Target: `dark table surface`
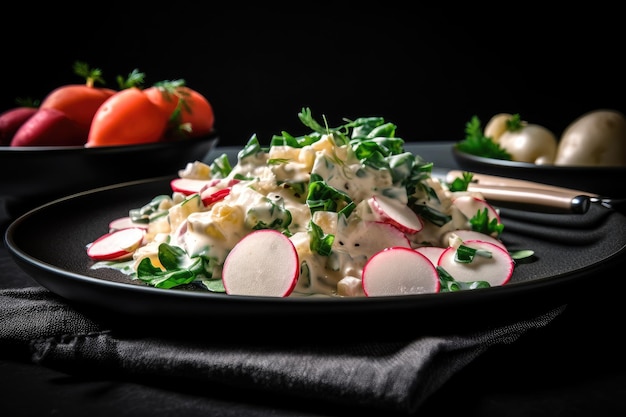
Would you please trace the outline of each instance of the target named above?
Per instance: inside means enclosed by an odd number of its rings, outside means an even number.
[[[416,415],[431,416],[455,413],[471,416],[626,416],[626,360],[624,356],[626,345],[623,335],[625,314],[621,285],[611,283],[610,279],[620,279],[624,274],[616,270],[614,276],[598,276],[589,281],[598,284],[568,288],[566,310],[546,327],[530,332],[511,344],[494,347],[480,356],[456,374],[426,401]],[[211,391],[202,391],[190,386],[155,384],[145,381],[116,380],[65,373],[30,363],[28,359],[0,350],[0,409],[5,416],[92,416],[97,415],[204,416],[208,415],[291,416],[336,416],[348,413],[368,414],[366,410],[338,408],[325,404],[304,404],[288,396],[269,396],[255,392],[235,391],[217,386]],[[16,288],[39,285],[13,262],[3,242],[0,252],[0,288]],[[435,143],[424,143],[419,146],[419,153],[437,166],[455,168],[447,146]],[[3,234],[10,222],[5,213],[1,213],[0,222]]]

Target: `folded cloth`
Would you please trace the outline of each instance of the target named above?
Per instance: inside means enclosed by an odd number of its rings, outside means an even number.
[[[438,389],[453,375],[492,346],[512,343],[529,331],[546,326],[565,309],[565,305],[514,322],[464,334],[444,335],[418,335],[403,341],[383,340],[370,342],[326,341],[286,344],[259,339],[254,342],[236,343],[221,339],[219,333],[215,332],[215,339],[190,340],[153,334],[138,335],[116,329],[91,317],[44,288],[0,289],[0,344],[26,350],[31,362],[70,373],[84,372],[94,375],[113,375],[117,378],[140,380],[185,381],[202,386],[227,386],[329,402],[339,405],[358,405],[398,413],[414,413],[428,396]]]

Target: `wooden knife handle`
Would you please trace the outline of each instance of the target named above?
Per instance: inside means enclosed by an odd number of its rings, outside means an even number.
[[[485,185],[471,183],[468,187],[468,191],[481,193],[488,201],[496,203],[507,203],[512,206],[528,206],[545,208],[555,212],[568,212],[582,214],[586,213],[589,209],[591,202],[591,197],[587,195],[578,194],[567,191],[555,191],[548,189],[494,185]]]
[[[498,176],[474,173],[472,172],[474,180],[480,185],[485,185],[507,187],[520,187],[525,188],[550,190],[555,192],[568,193],[573,197],[581,195],[586,195],[592,197],[598,197],[598,194],[590,193],[585,191],[545,184],[531,181]],[[450,170],[446,176],[446,181],[451,182],[456,178],[462,178],[463,172],[462,170]]]

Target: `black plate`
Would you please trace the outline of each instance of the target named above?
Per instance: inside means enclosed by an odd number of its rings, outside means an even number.
[[[91,270],[92,261],[86,255],[85,246],[107,231],[109,220],[128,214],[129,209],[142,206],[158,194],[169,194],[169,182],[172,177],[162,177],[101,188],[60,199],[37,208],[16,219],[8,228],[5,237],[7,248],[20,267],[49,290],[75,303],[106,314],[123,315],[132,323],[160,323],[164,319],[185,320],[221,327],[232,320],[255,326],[274,326],[267,321],[289,317],[301,330],[325,329],[336,326],[346,330],[375,326],[378,333],[394,322],[409,323],[412,328],[441,329],[461,324],[494,322],[539,308],[565,302],[570,295],[571,284],[582,284],[585,278],[596,278],[594,285],[603,285],[602,271],[610,269],[625,252],[626,236],[626,217],[598,206],[585,215],[560,215],[503,210],[501,214],[505,225],[503,239],[510,249],[534,249],[536,257],[531,262],[517,264],[511,283],[501,287],[450,293],[372,298],[340,298],[318,297],[280,298],[237,296],[210,293],[202,290],[160,289],[145,286],[114,270]]]
[[[626,181],[620,180],[626,176],[626,167],[605,167],[537,165],[529,163],[494,159],[472,155],[458,150],[453,144],[451,148],[455,160],[461,169],[473,172],[527,180],[595,193],[603,196],[616,198],[626,196]]]

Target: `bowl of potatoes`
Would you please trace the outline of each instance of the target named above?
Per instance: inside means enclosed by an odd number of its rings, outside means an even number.
[[[465,139],[453,144],[452,151],[455,160],[461,169],[466,171],[521,179],[564,187],[604,196],[619,197],[626,195],[626,183],[620,180],[626,172],[626,118],[621,112],[611,109],[597,109],[581,115],[569,124],[559,136],[540,124],[524,121],[518,114],[500,113],[495,115],[483,126],[476,117],[467,123]]]

